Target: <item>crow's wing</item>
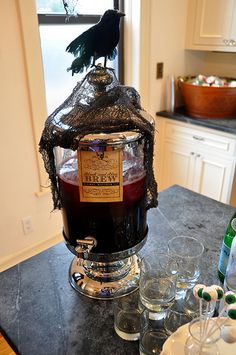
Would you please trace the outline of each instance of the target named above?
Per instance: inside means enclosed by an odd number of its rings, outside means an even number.
[[[66,51],[70,52],[71,53],[76,57],[79,55],[80,56],[82,56],[91,51],[89,49],[92,45],[93,41],[93,37],[96,30],[96,25],[86,31],[76,38],[67,46]]]
[[[83,53],[85,49],[84,47],[84,43],[85,33],[83,33],[75,39],[67,46],[66,51],[67,51],[73,54],[75,57],[82,54]]]

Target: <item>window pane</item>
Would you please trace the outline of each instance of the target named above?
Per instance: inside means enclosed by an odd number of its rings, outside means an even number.
[[[79,3],[77,8],[77,12],[80,14],[95,14],[95,15],[99,14],[103,14],[106,10],[111,9],[113,8],[114,4],[113,5],[113,0],[104,0],[100,1],[96,0],[79,0]]]
[[[37,13],[40,14],[50,13],[65,14],[65,11],[62,0],[36,0],[37,8]]]
[[[71,75],[71,71],[67,72],[67,69],[71,64],[74,59],[73,55],[65,51],[68,44],[80,34],[92,26],[90,25],[84,25],[43,25],[39,26],[40,32],[42,53],[44,72],[46,96],[48,112],[49,114],[63,102],[70,94],[78,81],[79,81],[85,76],[86,72],[85,70],[82,74],[77,74]],[[107,66],[112,67],[117,69],[117,59],[112,62],[108,61]],[[104,58],[99,58],[97,63],[103,63]]]
[[[69,14],[72,10],[74,14],[89,14],[100,15],[104,13],[108,9],[112,9],[114,5],[113,0],[104,0],[100,1],[96,0],[67,0],[69,7]],[[65,11],[62,0],[36,0],[37,4],[37,13],[40,14],[52,13],[61,14],[65,14]]]

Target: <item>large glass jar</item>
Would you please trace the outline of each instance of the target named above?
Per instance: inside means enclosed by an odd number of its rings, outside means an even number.
[[[91,250],[95,253],[116,253],[133,247],[144,239],[147,233],[146,212],[146,191],[145,187],[146,177],[144,166],[144,140],[141,133],[132,131],[133,132],[121,132],[109,134],[91,134],[84,137],[79,143],[79,147],[77,151],[66,149],[56,148],[57,173],[60,191],[64,229],[64,237],[69,244],[76,247],[77,241],[89,237],[96,239],[96,247]]]

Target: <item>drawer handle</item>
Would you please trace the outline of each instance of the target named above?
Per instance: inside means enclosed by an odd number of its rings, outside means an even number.
[[[193,139],[200,141],[204,141],[206,139],[204,137],[193,135]]]
[[[235,40],[231,39],[229,42],[229,46],[235,46],[236,43]]]

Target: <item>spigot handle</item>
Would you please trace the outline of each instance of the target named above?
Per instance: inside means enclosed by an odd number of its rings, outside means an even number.
[[[77,257],[81,258],[82,259],[88,259],[89,251],[90,253],[91,249],[97,245],[97,242],[95,238],[89,236],[84,239],[80,240],[81,239],[76,240],[77,244],[77,245],[75,248],[76,254],[77,252]]]

